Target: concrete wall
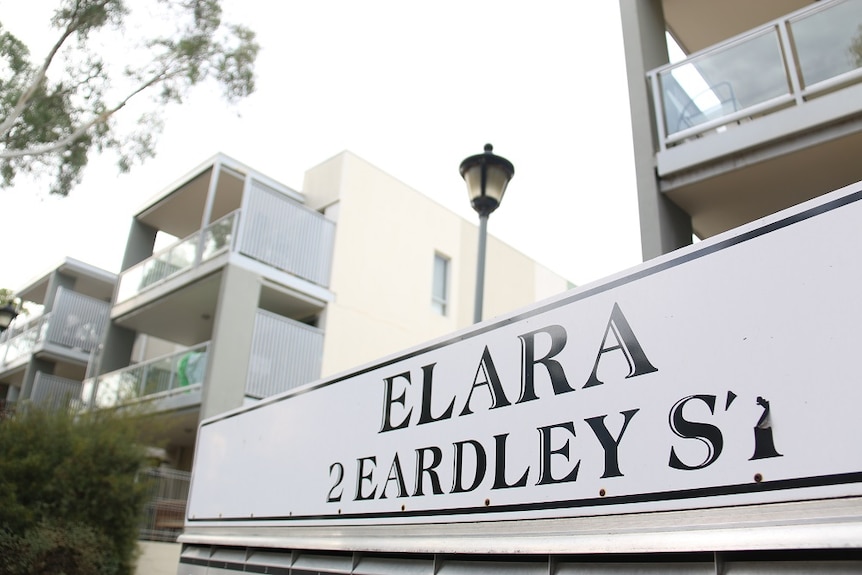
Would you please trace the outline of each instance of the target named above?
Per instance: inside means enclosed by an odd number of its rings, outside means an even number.
[[[691,221],[687,214],[665,197],[660,190],[655,168],[657,145],[652,102],[646,79],[646,72],[668,62],[668,58],[662,0],[619,0],[626,64],[632,127],[632,138],[639,209],[639,215],[643,260],[647,260],[664,254],[691,243],[692,237]]]
[[[137,563],[136,575],[176,575],[178,570],[178,566],[181,549],[181,545],[176,543],[153,542],[147,541],[138,541],[139,549],[141,553]]]
[[[351,153],[346,152],[308,171],[304,187],[308,205],[314,209],[328,207],[327,214],[337,222],[331,289],[336,300],[328,306],[322,327],[326,330],[322,375],[331,375],[470,325],[472,321],[478,236],[477,227]],[[568,289],[568,282],[495,238],[490,237],[488,245],[484,318],[490,318]],[[450,258],[449,303],[446,315],[441,315],[432,308],[432,279],[435,252]]]

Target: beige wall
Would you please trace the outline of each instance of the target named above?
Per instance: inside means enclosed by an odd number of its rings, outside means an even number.
[[[326,331],[322,374],[326,376],[351,368],[469,325],[472,321],[477,243],[477,227],[349,152],[345,152],[308,171],[303,188],[310,208],[322,209],[337,222],[331,287],[336,299],[327,308],[323,327]],[[568,285],[566,281],[495,238],[489,237],[484,318],[490,318],[565,290]],[[449,309],[446,316],[439,315],[431,306],[433,263],[435,252],[450,258]]]
[[[181,545],[177,543],[168,543],[145,541],[138,541],[140,555],[137,562],[136,575],[175,575],[178,570]]]

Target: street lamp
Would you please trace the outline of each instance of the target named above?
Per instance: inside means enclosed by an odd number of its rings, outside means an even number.
[[[493,148],[492,144],[486,144],[483,154],[471,156],[462,161],[460,168],[460,172],[467,185],[470,202],[475,211],[479,214],[480,222],[476,286],[474,312],[474,323],[479,323],[482,319],[483,295],[484,291],[484,275],[488,216],[500,205],[507,186],[514,174],[514,165],[506,159],[492,153]]]
[[[11,303],[7,303],[7,304],[0,308],[0,333],[2,333],[8,328],[12,321],[16,318],[18,314],[17,310]]]

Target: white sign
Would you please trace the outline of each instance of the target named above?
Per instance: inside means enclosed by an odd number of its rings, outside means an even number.
[[[836,193],[493,322],[483,324],[350,373],[307,386],[261,404],[204,422],[200,429],[188,515],[190,524],[297,525],[379,524],[561,517],[797,500],[862,494],[862,452],[858,449],[862,387],[858,363],[862,337],[862,256],[858,231],[862,225],[862,190],[857,186]]]

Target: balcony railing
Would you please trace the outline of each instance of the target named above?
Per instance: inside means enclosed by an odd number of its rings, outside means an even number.
[[[662,150],[708,132],[721,130],[732,124],[769,114],[791,106],[801,105],[811,99],[849,85],[862,82],[862,0],[828,0],[788,15],[721,44],[705,49],[680,62],[664,66],[648,73],[655,105],[660,146]]]
[[[212,223],[203,230],[203,240],[201,240],[201,232],[197,232],[171,245],[155,254],[151,257],[123,272],[120,277],[117,301],[124,301],[137,294],[229,250],[233,244],[240,212],[237,210]]]
[[[22,325],[9,329],[0,336],[0,366],[5,366],[13,363],[17,360],[30,354],[36,349],[37,343],[43,342],[51,314],[47,313],[33,319]]]
[[[236,210],[205,228],[202,233],[197,232],[175,243],[125,271],[121,273],[116,302],[121,302],[195,267],[219,254],[229,251],[236,252],[276,269],[287,272],[321,286],[328,286],[331,257],[334,235],[334,224],[323,216],[253,179],[248,189],[249,197],[244,211]]]
[[[6,366],[36,351],[42,344],[47,343],[72,350],[88,353],[98,346],[107,321],[109,303],[68,290],[60,288],[57,293],[53,310],[7,330],[0,337],[0,367]]]
[[[256,315],[252,343],[252,353],[246,383],[246,396],[259,399],[280,393],[318,379],[320,375],[323,347],[323,333],[320,329],[297,322],[276,314],[259,309]]]
[[[6,419],[13,417],[16,411],[17,406],[17,402],[13,401],[9,401],[4,399],[0,399],[0,422]]]
[[[161,468],[147,468],[138,473],[139,481],[144,481],[148,491],[148,498],[145,508],[144,520],[140,530],[140,539],[156,541],[174,542],[183,529],[190,482],[190,472]]]
[[[77,411],[81,406],[81,394],[82,382],[41,372],[36,372],[28,403],[39,408],[54,411],[62,410]]]
[[[83,384],[82,399],[89,406],[97,408],[106,408],[129,404],[135,402],[164,398],[200,390],[205,377],[208,346],[208,342],[179,352],[137,364],[87,380]]]

